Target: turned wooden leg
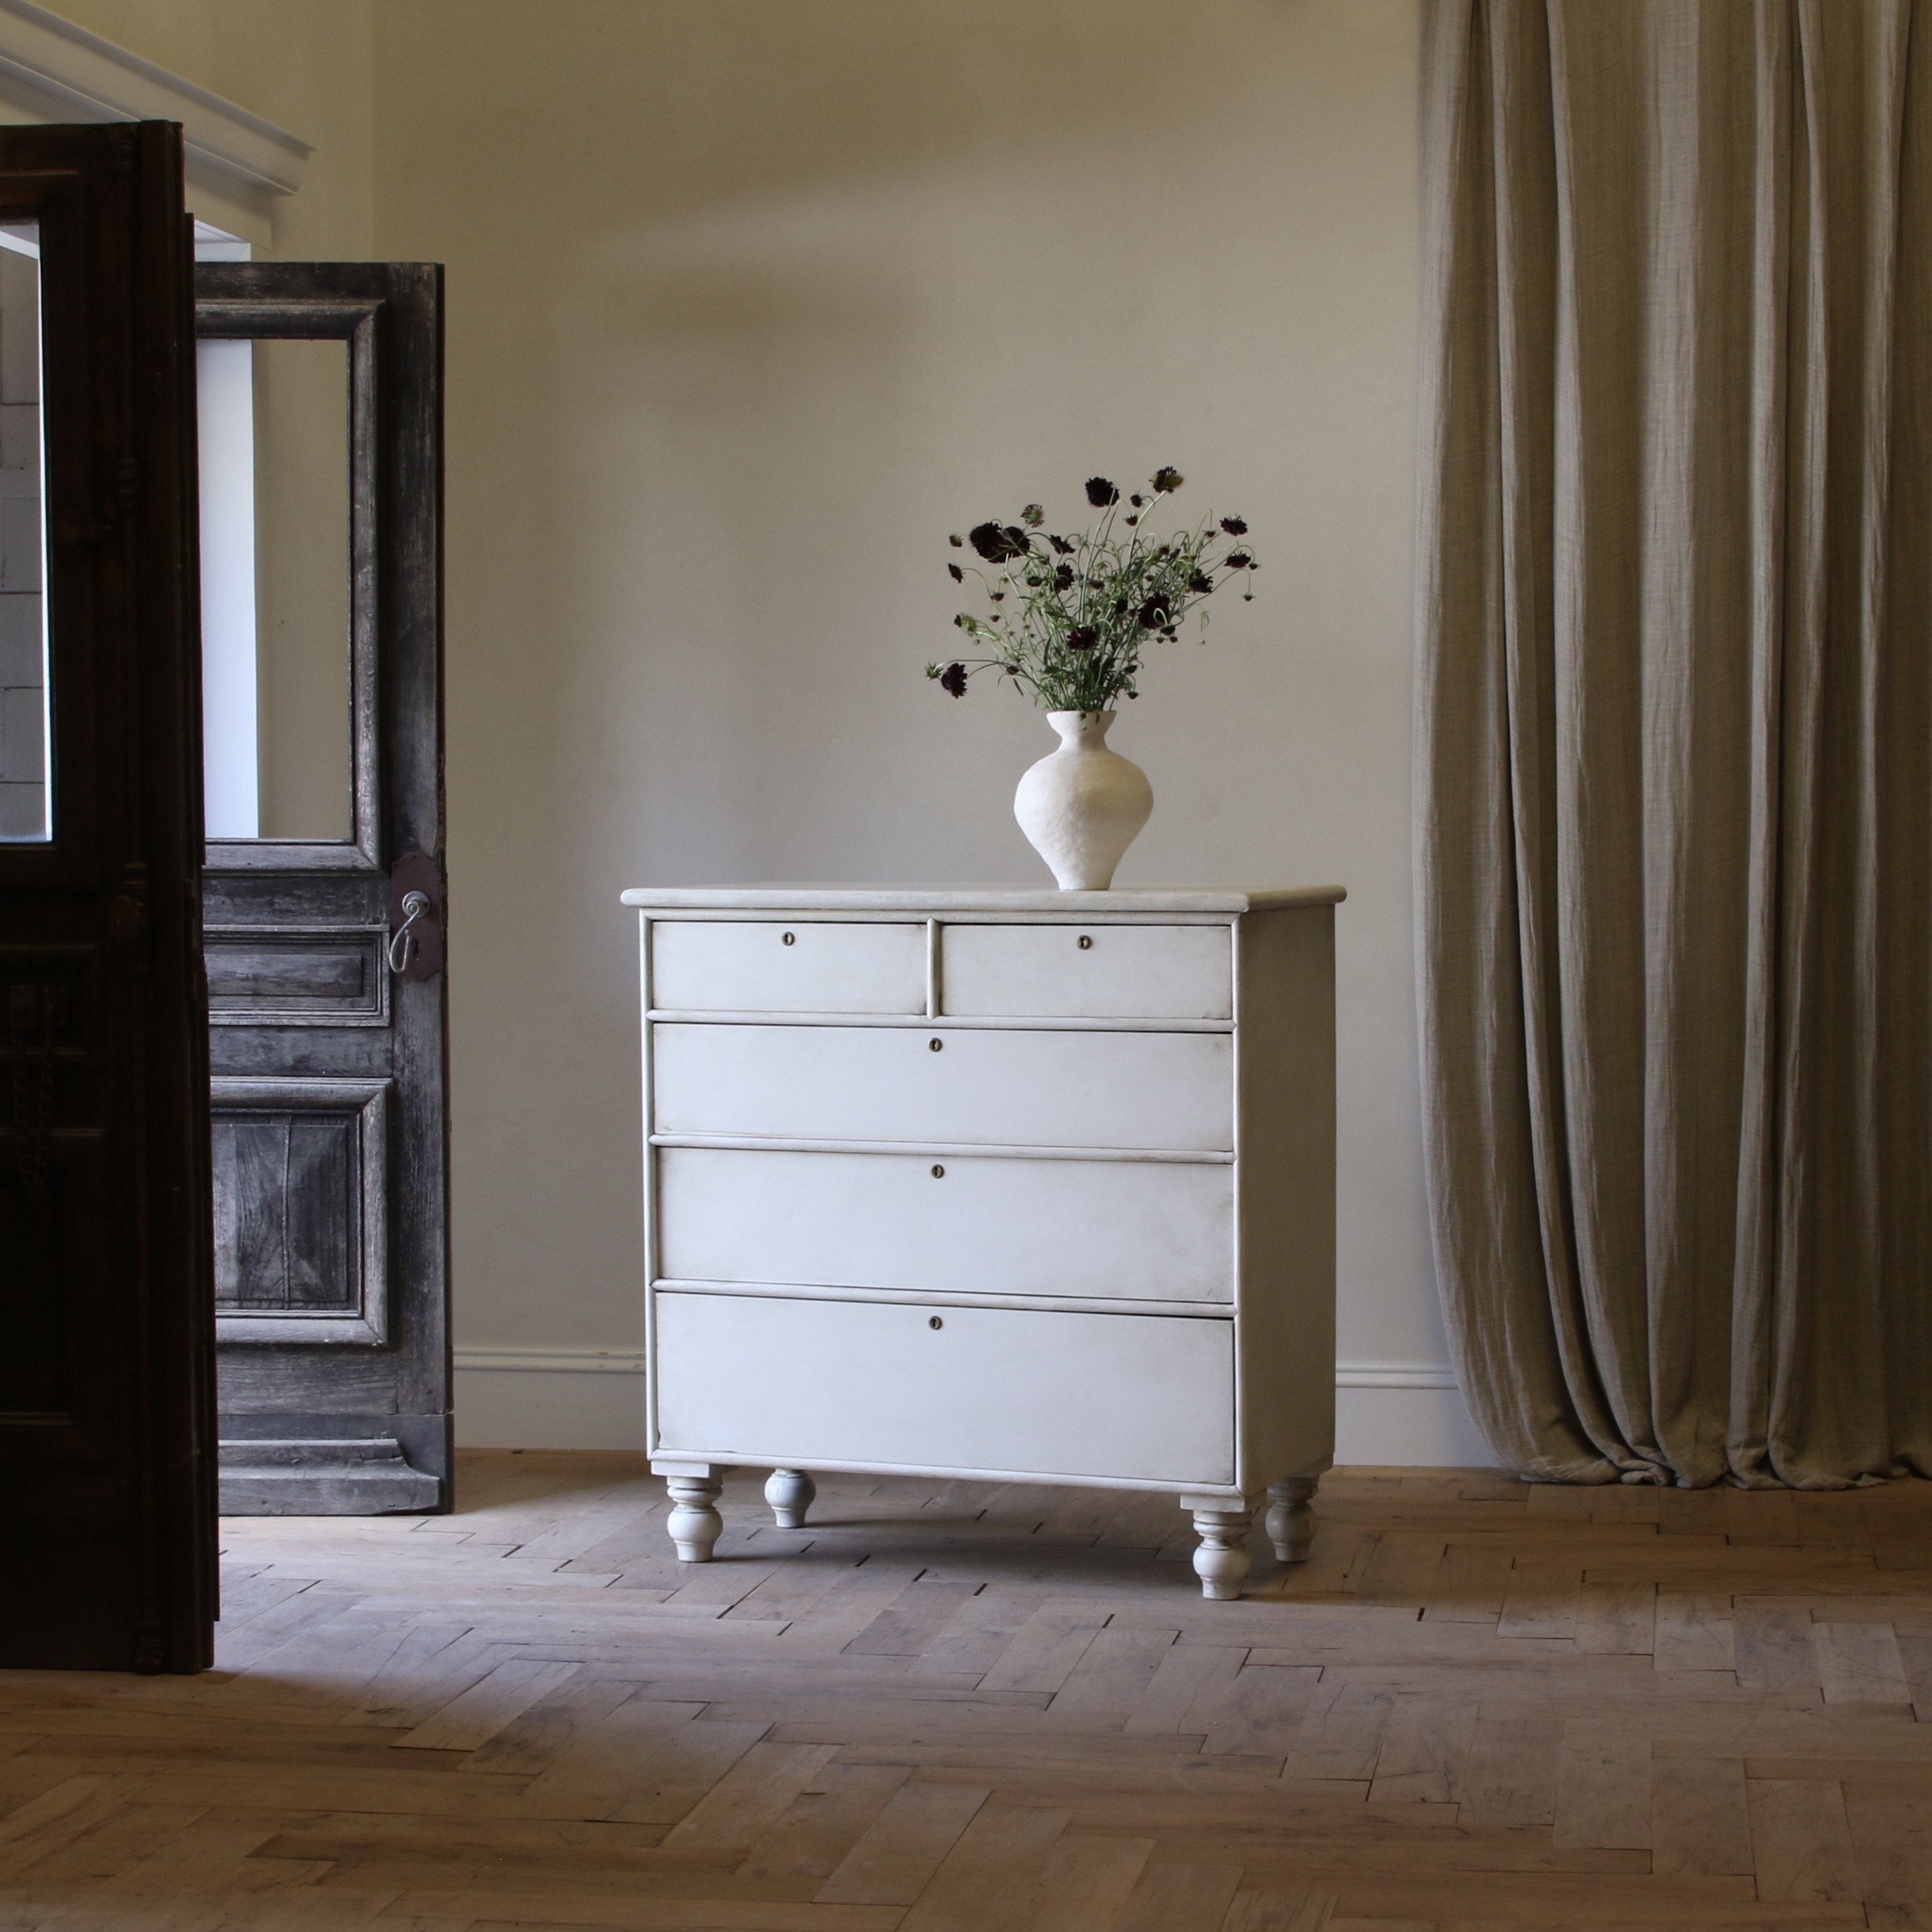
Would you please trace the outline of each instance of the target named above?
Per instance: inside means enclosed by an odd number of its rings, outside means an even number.
[[[1269,1485],[1269,1504],[1264,1520],[1267,1532],[1279,1560],[1286,1564],[1306,1560],[1314,1534],[1315,1520],[1311,1504],[1318,1482],[1318,1474],[1299,1474]]]
[[[1214,1600],[1234,1600],[1240,1597],[1242,1581],[1252,1566],[1252,1557],[1245,1542],[1252,1524],[1252,1504],[1246,1500],[1232,1502],[1224,1498],[1182,1496],[1180,1506],[1190,1511],[1199,1542],[1193,1558],[1193,1568],[1201,1580],[1204,1598]]]
[[[676,1474],[666,1476],[667,1486],[674,1504],[668,1524],[680,1561],[694,1563],[712,1561],[714,1548],[723,1528],[722,1518],[716,1506],[723,1490],[720,1472],[708,1471],[703,1474]]]
[[[773,1470],[764,1487],[765,1499],[772,1511],[777,1527],[794,1530],[804,1526],[808,1508],[816,1496],[815,1486],[809,1474],[802,1472],[780,1468]]]

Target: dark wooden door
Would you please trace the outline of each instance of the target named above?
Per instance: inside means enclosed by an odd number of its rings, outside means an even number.
[[[263,818],[259,837],[210,838],[202,903],[209,993],[222,1510],[227,1514],[374,1514],[450,1507],[441,682],[441,269],[426,264],[202,264],[196,271],[196,330],[206,341],[256,344],[338,344],[346,398],[333,434],[346,436],[340,614],[343,822],[336,836],[315,836],[317,820]]]
[[[190,246],[183,202],[180,129],[162,124],[0,128],[0,1666],[192,1672],[209,1663],[216,1599],[206,1020],[196,890],[202,850]]]

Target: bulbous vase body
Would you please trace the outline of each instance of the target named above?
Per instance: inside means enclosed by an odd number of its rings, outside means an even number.
[[[1060,748],[1029,768],[1019,782],[1015,800],[1015,815],[1024,833],[1050,867],[1061,890],[1107,890],[1119,861],[1150,815],[1153,788],[1141,768],[1107,747],[1105,740],[1115,712],[1052,712],[1046,718],[1062,739]]]

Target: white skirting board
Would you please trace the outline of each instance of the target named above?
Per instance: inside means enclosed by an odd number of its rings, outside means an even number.
[[[476,1347],[455,1350],[457,1442],[465,1447],[638,1450],[643,1448],[642,1353],[628,1349]],[[1470,1420],[1451,1370],[1444,1364],[1392,1361],[1347,1361],[1338,1364],[1336,1460],[1338,1464],[1440,1467],[1493,1467],[1496,1460]]]

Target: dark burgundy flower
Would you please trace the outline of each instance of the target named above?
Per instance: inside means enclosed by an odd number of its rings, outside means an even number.
[[[1071,587],[1074,581],[1074,573],[1071,566],[1063,562],[1056,568],[1052,581],[1056,590],[1063,592]]]
[[[976,552],[988,562],[998,562],[1027,554],[1030,548],[1025,532],[1015,526],[1002,526],[990,520],[974,528],[969,533],[969,540]]]
[[[1024,506],[1022,513],[1022,522],[1030,529],[1038,529],[1044,521],[1044,507],[1038,503],[1032,503]]]
[[[1059,536],[1049,534],[1047,540],[1058,554],[1064,556],[1072,554],[1076,546]]]
[[[1232,536],[1239,536],[1247,533],[1249,527],[1245,520],[1238,516],[1220,518],[1220,526],[1223,532]]]
[[[1132,507],[1137,509],[1144,506],[1146,500],[1138,493],[1130,496],[1130,502]]]
[[[953,580],[956,581],[963,582],[964,576],[963,571],[958,564],[949,562],[947,567],[949,573]]]
[[[968,620],[964,614],[962,613],[956,615],[953,621],[956,627],[964,628],[968,627]]]
[[[1157,470],[1151,480],[1152,487],[1157,494],[1168,494],[1178,490],[1184,482],[1184,476],[1176,469],[1168,465]]]
[[[1105,477],[1094,476],[1088,479],[1085,487],[1088,499],[1090,505],[1098,508],[1105,508],[1118,502],[1120,499],[1120,492],[1117,485]]]
[[[1158,593],[1146,600],[1137,614],[1137,622],[1144,630],[1165,628],[1172,615],[1170,602],[1165,593]]]
[[[1129,528],[1137,525],[1139,520],[1138,515],[1130,514],[1124,520]]]
[[[1191,572],[1188,582],[1187,588],[1190,592],[1200,595],[1211,594],[1214,586],[1212,580],[1199,569],[1196,568]]]
[[[940,675],[938,680],[942,688],[957,699],[965,695],[968,674],[963,664],[956,662],[948,665]]]
[[[1250,569],[1253,567],[1253,560],[1251,554],[1244,550],[1238,550],[1231,553],[1224,561],[1224,567],[1232,570],[1238,571]]]
[[[1094,648],[1099,640],[1100,633],[1095,626],[1082,625],[1072,627],[1069,631],[1066,640],[1068,650],[1083,652]]]

